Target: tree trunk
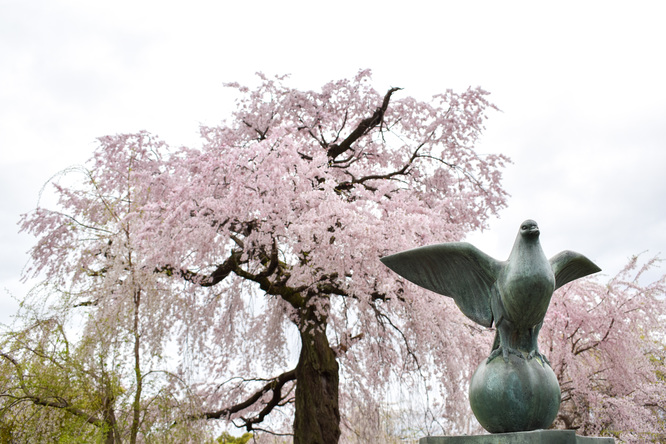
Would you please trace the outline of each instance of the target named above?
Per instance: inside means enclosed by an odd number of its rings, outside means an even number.
[[[134,321],[133,330],[134,340],[134,368],[136,384],[136,388],[134,396],[134,400],[132,406],[133,413],[130,434],[130,444],[136,444],[138,435],[141,416],[141,406],[142,386],[143,378],[141,370],[141,366],[140,345],[141,335],[139,331],[139,308],[141,301],[141,289],[135,290],[134,301]]]
[[[121,442],[120,437],[117,433],[116,421],[114,408],[115,398],[111,384],[106,380],[106,376],[104,375],[105,380],[103,384],[104,392],[102,396],[103,419],[102,422],[102,435],[104,444],[116,444]]]
[[[340,418],[338,398],[339,368],[335,354],[328,341],[325,331],[326,324],[321,321],[305,330],[301,329],[301,338],[302,348],[296,370],[297,383],[295,397],[294,444],[337,444],[340,436]]]

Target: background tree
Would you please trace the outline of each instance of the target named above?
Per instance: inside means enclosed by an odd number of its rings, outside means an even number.
[[[56,318],[46,319],[34,319],[31,325],[8,335],[3,339],[0,366],[0,386],[2,390],[0,397],[0,415],[7,434],[1,442],[42,442],[46,440],[81,443],[98,441],[115,444],[117,432],[115,398],[121,396],[117,381],[108,370],[94,365],[95,371],[83,363],[92,357],[88,354],[82,360],[78,352],[86,346],[76,347],[69,341],[63,325]]]
[[[665,376],[666,348],[666,275],[651,283],[645,273],[656,265],[656,259],[641,263],[639,257],[633,257],[625,268],[604,285],[592,280],[583,280],[565,287],[555,294],[542,330],[542,347],[548,357],[559,380],[562,391],[562,403],[556,422],[557,428],[576,429],[581,435],[602,435],[613,436],[625,442],[664,442],[666,438],[666,380]]]
[[[230,84],[241,94],[230,122],[202,129],[203,145],[200,149],[183,148],[170,153],[165,145],[145,133],[102,138],[83,191],[59,187],[61,212],[40,209],[25,218],[22,227],[40,237],[33,251],[33,269],[66,293],[71,307],[84,306],[93,313],[85,328],[86,336],[94,324],[108,325],[109,344],[116,344],[135,397],[130,407],[129,436],[139,437],[146,378],[158,369],[166,340],[173,335],[180,346],[180,379],[189,381],[203,403],[190,417],[218,418],[255,431],[270,413],[275,431],[290,432],[279,424],[293,421],[294,442],[336,442],[340,435],[340,401],[345,411],[378,411],[378,400],[393,381],[410,373],[426,381],[430,376],[447,375],[447,380],[438,379],[447,414],[443,421],[454,430],[469,413],[464,386],[470,375],[470,365],[458,357],[484,354],[474,336],[478,331],[447,301],[398,284],[378,260],[380,256],[416,245],[460,240],[466,232],[484,227],[487,219],[506,204],[500,182],[504,156],[476,154],[474,147],[490,105],[481,89],[442,93],[426,103],[402,95],[397,87],[380,94],[370,86],[370,72],[362,71],[353,79],[327,83],[320,92],[301,91],[285,86],[284,79],[261,78],[256,89]]]
[[[548,357],[557,375],[562,391],[562,404],[553,427],[563,429],[574,429],[581,436],[613,436],[618,442],[641,443],[666,441],[666,274],[654,280],[648,276],[653,276],[659,261],[655,258],[646,261],[634,256],[623,269],[604,284],[596,277],[573,282],[555,293],[540,336],[540,348]],[[437,421],[447,415],[437,410],[435,395],[427,407],[418,404],[426,399],[425,394],[415,391],[395,404],[383,407],[380,417],[359,414],[351,418],[349,442],[371,442],[373,437],[361,435],[363,430],[381,428],[374,436],[382,438],[376,442],[416,442],[423,436],[448,434],[450,429]],[[469,420],[475,422],[470,413]]]
[[[75,430],[82,443],[96,437],[105,442],[178,442],[184,427],[172,422],[192,412],[187,398],[182,392],[187,390],[177,376],[168,371],[164,350],[172,330],[170,326],[176,307],[170,304],[171,280],[146,268],[145,255],[135,247],[138,211],[156,190],[144,186],[145,178],[159,171],[161,161],[157,152],[162,144],[146,134],[100,139],[100,147],[88,166],[70,170],[64,179],[71,181],[66,187],[52,181],[58,200],[57,212],[41,208],[23,217],[22,228],[40,236],[32,252],[33,261],[29,272],[47,278],[24,303],[19,326],[3,335],[2,352],[3,389],[0,399],[4,415],[21,419],[19,428],[13,427],[12,433],[23,441],[31,434],[39,441],[50,434],[61,439],[64,431]],[[199,436],[196,424],[190,424],[186,436]]]

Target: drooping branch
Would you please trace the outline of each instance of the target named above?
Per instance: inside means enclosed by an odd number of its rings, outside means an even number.
[[[205,412],[201,415],[192,417],[189,419],[216,419],[227,418],[252,406],[258,402],[260,402],[267,393],[273,393],[270,399],[256,415],[247,418],[241,417],[245,427],[249,431],[253,430],[254,424],[261,423],[268,414],[284,400],[282,389],[288,382],[296,380],[296,368],[278,376],[272,379],[247,399],[242,402],[217,411]]]
[[[376,318],[379,324],[386,330],[386,323],[394,330],[398,333],[402,340],[405,346],[407,353],[413,360],[419,373],[421,369],[421,365],[417,356],[409,342],[409,341],[402,329],[395,325],[395,324],[387,314],[383,313],[375,303],[370,304],[370,306],[373,310]]]
[[[28,395],[23,398],[29,401],[36,405],[47,407],[50,407],[63,410],[82,419],[91,425],[102,428],[106,425],[104,422],[85,412],[71,405],[65,399],[59,399],[58,402],[52,401],[36,396],[30,396]]]
[[[608,338],[612,330],[612,328],[615,322],[615,318],[612,318],[610,323],[604,336],[599,340],[595,341],[592,343],[578,349],[575,348],[577,344],[582,337],[578,339],[573,343],[572,347],[572,351],[574,355],[578,355],[587,351],[593,349],[597,347]]]
[[[389,104],[392,94],[402,88],[394,88],[389,89],[389,90],[384,97],[381,107],[377,108],[373,114],[373,115],[362,120],[356,128],[339,144],[332,144],[328,150],[328,157],[333,160],[351,148],[352,145],[359,139],[368,133],[369,131],[378,126],[383,122],[384,116]]]
[[[0,352],[0,356],[9,362],[15,368],[18,385],[23,394],[21,395],[3,394],[2,397],[12,398],[17,402],[29,402],[35,405],[54,408],[65,411],[73,415],[82,419],[93,426],[102,427],[106,424],[94,416],[79,409],[72,405],[66,400],[60,397],[51,397],[49,398],[31,394],[26,384],[22,367],[18,361],[6,353]]]

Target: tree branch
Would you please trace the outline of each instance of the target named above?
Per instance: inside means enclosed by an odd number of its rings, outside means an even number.
[[[361,184],[371,191],[376,191],[376,189],[365,184],[366,181],[373,180],[388,180],[398,175],[404,175],[413,163],[419,156],[418,151],[424,146],[426,142],[422,142],[415,150],[411,157],[403,167],[398,170],[384,174],[369,175],[358,179],[348,172],[344,171],[352,177],[351,181],[344,182],[338,185],[335,189],[337,191],[341,191],[351,189],[356,184]]]
[[[211,412],[205,412],[200,415],[191,417],[188,419],[214,419],[227,418],[234,414],[250,407],[261,400],[267,393],[272,392],[272,396],[261,411],[253,417],[247,418],[240,418],[244,421],[244,425],[248,431],[253,430],[253,425],[262,422],[267,415],[277,406],[283,401],[282,389],[288,382],[296,380],[296,368],[278,376],[270,381],[246,400],[238,404],[219,410]]]
[[[271,248],[271,252],[270,256],[266,258],[268,263],[265,270],[259,273],[258,276],[263,277],[267,277],[273,274],[277,270],[279,263],[278,251],[277,242],[273,238],[273,243]]]
[[[233,250],[228,258],[221,264],[208,276],[203,276],[196,272],[182,269],[177,270],[168,265],[154,270],[157,272],[165,272],[169,275],[175,274],[181,277],[187,281],[205,287],[214,286],[226,278],[239,264],[242,251],[237,250]]]
[[[332,144],[327,153],[329,158],[333,160],[337,157],[351,148],[352,144],[365,135],[371,130],[379,125],[383,122],[384,115],[388,107],[390,100],[392,94],[402,88],[391,88],[384,97],[381,107],[377,108],[373,115],[361,121],[348,137],[339,144]]]
[[[598,346],[607,339],[611,331],[615,321],[614,317],[613,319],[612,317],[611,321],[603,338],[577,350],[571,350],[574,351],[574,355],[578,355],[585,352]],[[578,341],[578,339],[575,344],[574,342],[574,348]]]
[[[250,280],[259,284],[261,289],[268,294],[279,296],[283,299],[291,304],[295,308],[303,308],[305,301],[301,293],[308,288],[304,286],[293,288],[286,285],[286,279],[282,282],[272,282],[267,276],[263,276],[260,274],[253,274],[245,270],[239,266],[236,266],[233,270],[234,273],[243,279]]]
[[[417,370],[421,373],[421,365],[416,354],[412,349],[409,343],[408,339],[402,330],[397,326],[393,322],[387,314],[382,313],[375,303],[370,304],[370,306],[373,310],[375,314],[376,319],[383,329],[386,329],[385,322],[397,332],[401,337],[404,344],[406,348],[407,353],[414,361],[416,365]]]

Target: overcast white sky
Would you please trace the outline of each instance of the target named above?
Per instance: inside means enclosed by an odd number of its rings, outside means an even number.
[[[660,1],[561,1],[557,2],[469,1],[251,1],[130,1],[0,0],[0,322],[16,309],[9,295],[21,298],[29,288],[18,281],[33,239],[17,233],[19,215],[35,207],[42,184],[56,172],[89,159],[98,136],[147,129],[173,145],[197,145],[198,124],[216,124],[233,106],[222,83],[230,81],[251,82],[256,71],[274,74],[292,73],[292,85],[315,89],[330,80],[352,76],[361,68],[372,68],[378,90],[400,85],[401,93],[426,98],[447,88],[461,89],[479,85],[492,92],[491,99],[503,112],[491,114],[479,149],[509,155],[514,163],[505,170],[505,187],[511,194],[509,205],[484,233],[471,235],[470,241],[498,259],[506,259],[521,221],[530,217],[540,222],[542,244],[548,257],[563,249],[574,249],[595,260],[609,277],[619,270],[630,256],[639,252],[666,253],[666,106],[665,7]]]

